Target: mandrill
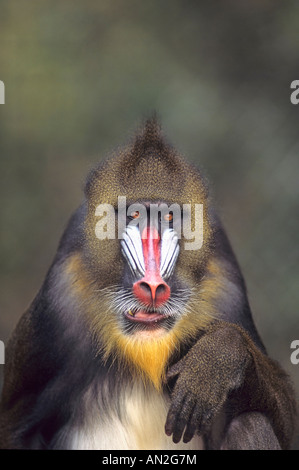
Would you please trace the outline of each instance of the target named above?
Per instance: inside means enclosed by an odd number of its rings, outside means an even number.
[[[186,162],[165,140],[155,119],[149,119],[130,144],[97,166],[87,177],[84,201],[71,218],[59,245],[57,253],[40,290],[28,310],[21,318],[8,344],[3,393],[0,412],[0,447],[5,448],[30,449],[162,449],[284,449],[290,447],[296,410],[293,391],[287,376],[277,363],[269,358],[253,322],[243,277],[227,237],[208,195],[207,184],[198,170]],[[200,241],[192,245],[192,236]]]

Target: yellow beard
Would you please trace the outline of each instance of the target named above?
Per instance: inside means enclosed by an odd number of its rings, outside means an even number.
[[[149,332],[148,336],[137,333],[133,335],[126,336],[120,332],[112,338],[110,337],[110,342],[105,344],[104,358],[108,358],[109,356],[116,357],[119,363],[120,367],[125,364],[134,376],[141,377],[144,383],[152,382],[156,389],[160,390],[164,381],[166,366],[171,355],[176,348],[177,342],[173,333],[161,333],[161,337],[155,338]]]
[[[97,316],[98,320],[92,322],[92,330],[99,347],[98,351],[106,361],[111,357],[113,362],[117,363],[120,371],[124,368],[129,368],[133,377],[141,378],[145,385],[152,383],[156,389],[160,391],[165,381],[166,368],[170,358],[175,353],[179,354],[180,344],[194,338],[202,328],[212,320],[208,317],[199,319],[195,312],[189,312],[189,314],[182,317],[169,332],[162,328],[155,330],[141,331],[128,335],[124,334],[119,327],[112,312],[107,309],[105,314],[102,312]]]
[[[170,332],[162,328],[154,330],[140,331],[133,334],[125,334],[121,329],[116,319],[116,315],[109,306],[109,301],[104,292],[95,294],[92,284],[85,273],[79,254],[71,256],[66,262],[65,271],[68,278],[71,294],[76,296],[78,302],[84,305],[85,313],[89,328],[98,347],[98,352],[106,362],[110,357],[118,366],[120,371],[124,368],[128,368],[134,378],[141,378],[145,385],[151,383],[160,391],[165,381],[166,367],[171,356],[175,353],[179,353],[180,344],[189,340],[193,340],[211,321],[215,316],[212,307],[208,308],[209,304],[205,301],[201,308],[199,300],[190,303],[188,310],[176,323]],[[209,280],[204,285],[207,296],[211,296],[215,291],[209,292]]]

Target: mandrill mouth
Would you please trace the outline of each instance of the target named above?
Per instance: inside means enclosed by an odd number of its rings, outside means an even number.
[[[140,310],[130,310],[130,309],[125,313],[125,317],[129,320],[134,323],[140,323],[142,324],[155,326],[157,324],[164,321],[165,320],[171,315],[167,314],[163,314],[156,311]]]
[[[109,311],[116,316],[120,327],[125,334],[133,334],[147,330],[163,330],[170,331],[178,320],[189,311],[188,301],[191,293],[190,289],[178,289],[172,293],[172,297],[162,306],[146,305],[140,302],[132,293],[131,288],[125,288],[121,286],[115,286],[113,290],[110,286],[105,292],[105,294],[109,307]]]

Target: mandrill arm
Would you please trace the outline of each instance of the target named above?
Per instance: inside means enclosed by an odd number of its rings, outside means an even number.
[[[294,417],[296,413],[293,392],[286,375],[275,361],[268,358],[255,344],[246,332],[237,325],[221,321],[216,321],[207,328],[205,333],[180,361],[173,365],[168,372],[168,379],[177,378],[171,395],[172,399],[165,427],[166,435],[173,435],[174,442],[179,442],[185,428],[183,441],[188,442],[197,431],[206,437],[207,448],[240,449],[284,449],[289,447],[294,425]],[[215,431],[214,420],[221,410],[225,410],[223,424]]]
[[[188,442],[196,432],[205,437],[206,447],[213,449],[269,449],[288,448],[293,435],[296,412],[296,401],[288,376],[277,363],[268,357],[264,346],[255,327],[247,297],[245,283],[238,264],[225,232],[218,217],[214,215],[214,252],[207,264],[203,278],[197,282],[200,287],[200,297],[198,303],[198,312],[209,311],[213,320],[196,342],[181,359],[168,370],[168,378],[172,391],[172,399],[165,427],[166,434],[172,435],[175,442],[179,441],[183,434],[183,441]]]

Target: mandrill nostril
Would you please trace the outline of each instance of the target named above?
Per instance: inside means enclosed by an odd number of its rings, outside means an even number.
[[[151,297],[151,288],[149,284],[145,282],[140,282],[139,285],[140,288],[145,291],[145,293],[149,294]]]
[[[166,285],[162,284],[159,284],[156,289],[155,295],[157,299],[159,297],[162,295],[164,296],[166,292],[167,288],[166,290]]]
[[[152,291],[150,286],[147,282],[143,281],[137,281],[133,286],[133,292],[136,298],[142,301],[143,303],[150,304],[152,303]]]
[[[156,306],[162,305],[163,304],[168,301],[168,300],[170,297],[170,287],[165,283],[161,283],[156,287],[155,291],[155,295],[154,302]]]
[[[146,282],[139,282],[135,291],[135,295],[139,298],[144,301],[144,300],[148,303],[152,303],[153,300],[152,295],[152,290],[150,285]]]

